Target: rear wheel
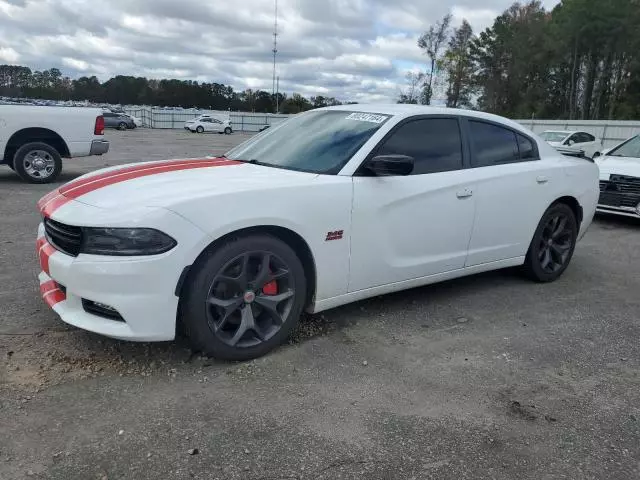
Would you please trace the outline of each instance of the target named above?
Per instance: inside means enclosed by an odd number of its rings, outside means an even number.
[[[127,124],[124,122],[120,122],[117,128],[122,131],[127,129]]]
[[[224,129],[224,133],[228,135],[232,133],[232,129],[230,127],[227,127]]]
[[[197,134],[198,133],[202,133],[204,132],[204,128],[202,126],[198,126],[196,129]]]
[[[525,273],[534,280],[540,282],[550,282],[559,278],[569,265],[576,245],[578,230],[577,220],[573,211],[569,206],[563,203],[558,203],[550,207],[543,216],[537,228],[527,254],[524,266]]]
[[[48,144],[41,142],[32,142],[21,146],[16,152],[14,156],[12,168],[24,181],[41,184],[49,183],[55,180],[62,170],[62,159],[58,151]]]
[[[232,240],[209,252],[196,264],[185,285],[181,299],[181,321],[194,350],[225,360],[247,360],[264,355],[285,341],[298,323],[306,298],[306,280],[303,267],[297,255],[287,244],[276,238],[268,235],[252,235]]]

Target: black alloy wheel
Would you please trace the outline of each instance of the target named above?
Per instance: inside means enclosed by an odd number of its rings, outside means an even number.
[[[571,250],[573,238],[573,233],[568,216],[564,213],[558,212],[549,219],[542,232],[538,249],[538,259],[543,270],[547,273],[553,273],[561,269],[565,264]]]
[[[285,341],[297,325],[307,297],[305,271],[294,249],[279,239],[264,233],[232,239],[205,252],[192,267],[181,293],[180,305],[180,322],[195,351],[226,360],[247,360],[264,355]]]
[[[557,279],[568,266],[573,255],[577,239],[578,227],[574,212],[568,205],[560,203],[552,206],[545,213],[539,224],[526,257],[525,266],[526,273],[536,281],[549,282]]]
[[[214,334],[223,342],[232,347],[243,348],[253,346],[270,339],[278,332],[289,315],[294,302],[295,288],[288,266],[275,254],[264,251],[253,251],[239,255],[223,266],[214,278],[207,297],[207,306],[208,324]]]

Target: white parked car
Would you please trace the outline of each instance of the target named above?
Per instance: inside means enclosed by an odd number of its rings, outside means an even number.
[[[604,148],[601,140],[586,132],[578,131],[556,131],[548,130],[539,135],[551,145],[555,147],[571,147],[577,149],[582,150],[587,157],[591,158],[595,158],[599,156]]]
[[[142,127],[143,125],[142,119],[139,117],[134,116],[129,114],[125,114],[125,116],[129,117],[134,123],[136,127]]]
[[[636,135],[617,146],[609,150],[604,151],[602,156],[596,159],[600,172],[600,196],[597,209],[599,212],[608,213],[640,218],[640,135]]]
[[[68,324],[120,339],[147,341],[171,340],[180,324],[196,350],[225,359],[249,359],[266,353],[287,339],[302,311],[317,312],[369,297],[495,269],[519,266],[536,282],[557,280],[570,263],[575,247],[591,223],[598,198],[598,167],[587,159],[564,156],[514,121],[479,112],[408,105],[352,105],[319,109],[298,115],[242,143],[222,157],[140,163],[100,170],[81,177],[44,196],[38,204],[42,217],[37,242],[41,268],[40,287],[44,299]]]
[[[233,132],[230,120],[228,119],[224,119],[213,117],[205,116],[199,118],[187,121],[184,126],[185,130],[200,133],[209,132],[213,132],[229,134]]]
[[[5,164],[15,171],[23,180],[32,183],[49,183],[55,181],[62,169],[63,158],[70,158],[105,154],[109,148],[109,143],[104,137],[105,120],[100,109],[92,108],[58,107],[27,105],[0,105],[0,164]]]

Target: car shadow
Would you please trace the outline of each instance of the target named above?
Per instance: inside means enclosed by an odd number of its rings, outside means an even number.
[[[279,349],[306,343],[320,336],[328,336],[338,342],[347,343],[348,336],[340,333],[360,322],[368,322],[382,316],[421,310],[434,303],[441,304],[451,304],[463,292],[465,296],[476,294],[510,284],[529,283],[516,269],[505,269],[492,272],[488,272],[371,298],[316,314],[303,314],[299,326],[287,344]],[[53,331],[62,332],[68,341],[56,344],[58,352],[53,355],[54,361],[68,364],[70,369],[83,364],[83,371],[128,374],[140,374],[147,376],[160,373],[171,375],[177,371],[199,371],[204,367],[224,368],[238,362],[227,362],[203,357],[197,352],[192,352],[185,337],[178,335],[174,341],[149,343],[128,342],[112,339],[63,324]],[[417,317],[416,321],[425,322]]]

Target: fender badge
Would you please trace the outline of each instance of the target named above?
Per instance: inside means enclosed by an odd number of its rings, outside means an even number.
[[[340,231],[330,231],[327,233],[325,241],[338,240],[343,238],[343,230],[338,230]]]

